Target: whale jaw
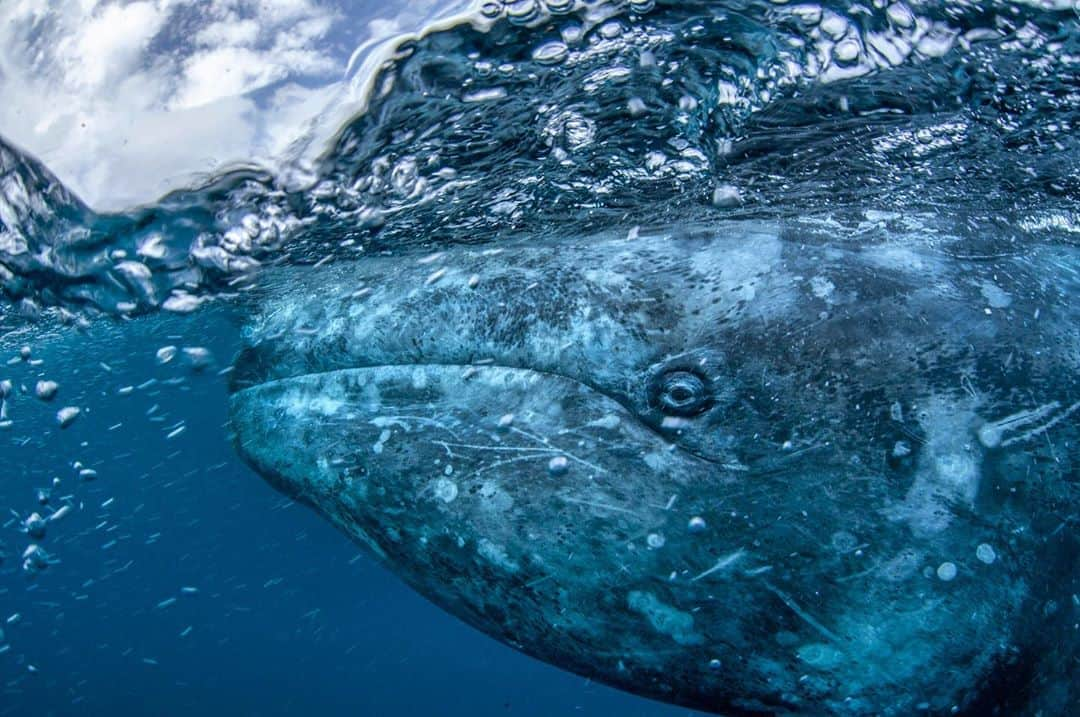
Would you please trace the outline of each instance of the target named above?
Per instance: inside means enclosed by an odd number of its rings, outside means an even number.
[[[1010,584],[1007,575],[950,585],[921,573],[953,539],[937,534],[897,542],[882,530],[895,518],[866,516],[853,495],[819,508],[811,518],[797,506],[815,508],[822,483],[863,491],[848,467],[819,459],[767,474],[707,461],[674,447],[616,401],[572,379],[538,371],[492,365],[389,365],[307,374],[246,387],[230,397],[237,446],[243,457],[278,489],[316,509],[426,597],[482,631],[543,660],[645,696],[725,714],[874,714],[891,705],[900,713],[930,699],[935,710],[971,701],[981,681],[994,674],[1012,641],[1011,620],[1027,597],[1022,583]],[[859,559],[856,533],[894,550],[892,559],[875,565]]]

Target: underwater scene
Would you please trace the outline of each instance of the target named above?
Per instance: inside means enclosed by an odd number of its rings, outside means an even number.
[[[320,0],[2,0],[0,21],[0,715],[613,715],[1070,716],[1080,712],[1080,11],[1075,0],[682,0],[368,1]]]

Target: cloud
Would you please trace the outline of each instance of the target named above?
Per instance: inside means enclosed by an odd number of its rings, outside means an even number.
[[[384,3],[337,0],[84,0],[3,0],[0,4],[0,126],[0,134],[42,159],[71,189],[97,210],[116,210],[147,202],[222,166],[253,162],[274,168],[283,162],[284,151],[318,154],[332,134],[356,109],[356,68],[377,53],[379,42],[398,32],[417,31],[433,20],[464,11],[469,0],[400,0]]]
[[[168,4],[143,1],[122,5],[106,5],[88,17],[75,33],[61,39],[57,47],[58,59],[65,69],[65,80],[93,90],[98,90],[135,71],[150,42],[158,33],[169,16]]]

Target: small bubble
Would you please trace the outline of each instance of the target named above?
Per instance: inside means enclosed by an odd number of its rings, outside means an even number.
[[[543,134],[549,145],[562,144],[566,150],[573,151],[584,148],[592,143],[595,139],[596,129],[594,122],[573,111],[564,111],[552,117],[543,129]]]
[[[184,347],[182,351],[186,361],[191,370],[198,372],[203,370],[211,364],[213,360],[211,352],[205,347]]]
[[[555,40],[545,43],[537,47],[532,54],[532,59],[537,62],[544,65],[554,65],[562,62],[568,56],[568,48],[566,44],[558,40]]]
[[[886,14],[889,20],[895,25],[902,28],[909,28],[914,24],[915,20],[913,15],[908,7],[902,3],[894,3],[888,7]]]
[[[937,569],[936,573],[939,579],[945,582],[952,581],[957,575],[957,568],[955,564],[951,562],[943,562]]]
[[[556,456],[551,459],[548,464],[548,471],[551,476],[563,476],[569,471],[569,464],[568,459],[564,456]]]
[[[439,478],[434,485],[433,492],[437,498],[445,503],[449,503],[455,500],[458,495],[458,487],[455,482],[446,478]]]
[[[158,349],[155,355],[158,363],[162,365],[169,363],[175,358],[178,350],[176,346],[168,345]]]
[[[847,20],[841,16],[836,14],[830,14],[821,20],[819,27],[822,31],[833,39],[838,40],[846,34],[849,24]]]
[[[688,530],[694,533],[698,533],[702,532],[706,529],[707,525],[706,521],[700,516],[694,516],[688,520]]]
[[[22,555],[24,571],[32,573],[39,572],[45,569],[49,564],[50,558],[47,552],[39,546],[35,544],[30,544]],[[18,621],[18,613],[8,618],[8,623],[13,624]]]
[[[539,15],[539,9],[534,0],[515,0],[506,6],[507,17],[512,24],[523,25],[535,20]]]
[[[982,562],[989,565],[996,561],[996,552],[992,546],[986,543],[981,543],[976,550],[976,557]]]
[[[34,511],[24,522],[24,528],[27,534],[31,539],[40,540],[44,538],[46,533],[46,522],[42,516],[38,513]]]
[[[646,542],[649,548],[656,549],[663,547],[666,542],[665,537],[661,534],[655,533],[651,533],[646,537]]]
[[[545,4],[548,11],[555,15],[560,15],[568,13],[573,10],[574,0],[546,0]]]
[[[722,662],[718,659],[714,658],[709,661],[708,665],[710,669],[714,671],[719,670],[722,666]]]
[[[742,197],[738,188],[731,185],[720,185],[715,188],[713,193],[712,200],[714,206],[726,208],[736,207],[742,204]]]
[[[57,422],[60,428],[66,428],[74,422],[81,412],[78,407],[69,406],[60,409],[56,415]]]
[[[35,386],[35,395],[41,400],[46,401],[50,401],[56,396],[59,386],[56,382],[48,380],[39,380]]]
[[[837,61],[844,64],[848,64],[853,62],[858,59],[860,52],[860,48],[858,42],[854,40],[848,39],[839,43],[834,47],[833,54]]]
[[[614,39],[620,36],[623,32],[623,27],[621,23],[612,19],[611,21],[605,22],[598,30],[599,35],[605,39]]]

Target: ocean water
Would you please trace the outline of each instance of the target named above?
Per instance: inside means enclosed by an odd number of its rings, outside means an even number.
[[[291,269],[334,270],[351,262],[522,240],[541,247],[563,235],[725,221],[777,223],[863,245],[917,244],[970,260],[1017,256],[1034,246],[1071,249],[1080,243],[1080,24],[1073,2],[602,2],[518,0],[480,3],[466,14],[389,41],[354,84],[362,90],[353,115],[327,133],[317,121],[306,144],[256,164],[220,168],[145,204],[106,212],[84,202],[27,150],[0,139],[0,376],[3,386],[0,566],[0,714],[209,714],[672,715],[693,713],[619,692],[533,660],[471,629],[421,598],[310,510],[279,494],[235,456],[226,404],[232,362],[242,348],[242,329]],[[1030,451],[1064,466],[1043,523],[1076,543],[1079,480],[1074,439]],[[1074,571],[1053,575],[1044,609],[1073,630],[1080,614]],[[1058,680],[1076,681],[1076,635],[1062,634]],[[1048,713],[1070,714],[1069,696],[1044,702]],[[1077,266],[1056,267],[1076,285]],[[1061,427],[1076,424],[1065,400]],[[1075,391],[1076,375],[1059,377],[1062,386]]]

